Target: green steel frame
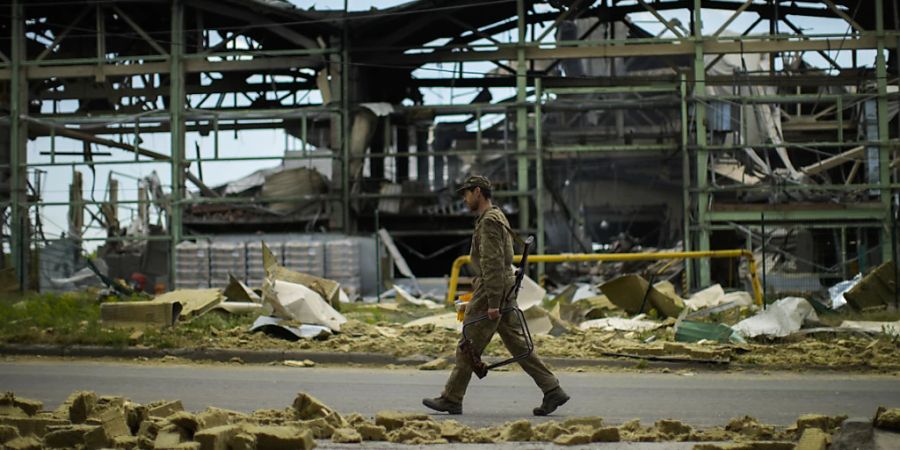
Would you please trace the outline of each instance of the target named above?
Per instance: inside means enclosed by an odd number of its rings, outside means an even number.
[[[754,2],[662,1],[621,8],[622,13],[648,11],[661,20],[658,10],[688,7],[692,15],[690,34],[683,34],[662,20],[676,38],[663,38],[561,41],[552,43],[528,40],[528,25],[564,17],[531,12],[527,0],[516,0],[515,43],[424,46],[416,49],[430,52],[401,53],[385,58],[385,64],[420,65],[424,63],[515,60],[514,74],[515,102],[500,104],[430,105],[401,108],[401,113],[424,107],[438,114],[473,114],[478,124],[476,149],[443,152],[439,155],[469,155],[482,153],[481,114],[515,111],[515,150],[502,152],[516,160],[517,188],[498,195],[516,197],[520,212],[518,228],[537,232],[537,253],[544,253],[545,160],[577,153],[611,158],[620,153],[680,152],[683,170],[684,251],[709,251],[712,231],[729,228],[733,222],[755,226],[764,212],[767,221],[789,223],[808,222],[815,226],[846,230],[848,220],[879,229],[883,260],[890,259],[891,197],[898,191],[896,141],[890,138],[889,102],[896,102],[899,94],[887,92],[889,80],[885,51],[900,46],[899,30],[885,31],[884,0],[876,0],[876,30],[866,30],[853,23],[852,34],[804,35],[772,33],[760,36],[721,36],[721,31],[743,11],[763,11],[763,5]],[[212,121],[216,135],[214,161],[265,160],[269,156],[218,157],[218,132],[241,128],[237,121],[262,120],[258,127],[279,128],[283,119],[300,117],[305,148],[308,117],[329,116],[337,122],[338,151],[330,156],[303,156],[295,158],[332,158],[339,167],[340,192],[318,197],[340,203],[337,224],[346,232],[353,232],[350,204],[354,199],[387,198],[391,195],[350,193],[349,160],[360,158],[350,155],[351,85],[351,38],[346,26],[333,47],[239,52],[186,52],[185,0],[171,0],[171,29],[168,50],[155,43],[158,54],[107,59],[103,52],[104,37],[98,34],[98,58],[44,59],[51,48],[34,59],[25,58],[24,1],[11,1],[11,56],[0,67],[0,80],[9,80],[10,92],[10,243],[12,260],[23,287],[27,278],[28,208],[66,203],[30,201],[26,198],[25,175],[29,168],[80,165],[84,162],[56,162],[55,139],[67,124],[101,122],[110,118],[50,115],[41,119],[49,126],[51,162],[28,162],[25,149],[30,121],[26,120],[28,80],[129,75],[164,74],[170,78],[168,113],[135,116],[108,133],[136,136],[151,129],[171,133],[171,152],[163,158],[151,158],[135,144],[132,149],[133,159],[95,162],[91,164],[170,164],[172,207],[168,236],[151,238],[170,240],[174,267],[174,248],[183,238],[182,207],[195,203],[214,203],[222,199],[185,199],[184,168],[187,164],[209,160],[185,155],[185,133]],[[879,193],[877,203],[842,208],[778,209],[722,211],[714,208],[717,193],[727,190],[710,185],[710,156],[716,152],[741,149],[747,146],[712,145],[708,142],[706,85],[728,81],[708,76],[707,56],[744,53],[822,52],[835,49],[844,51],[875,50],[875,94],[716,97],[742,103],[832,103],[839,111],[849,102],[873,98],[877,105],[877,137],[860,142],[844,141],[841,123],[838,142],[784,143],[752,146],[759,149],[810,147],[848,148],[862,145],[878,149],[878,183],[805,187],[827,190],[874,190]],[[544,145],[542,115],[554,107],[548,100],[550,93],[573,94],[672,93],[680,119],[680,133],[670,144]],[[301,66],[313,58],[330,58],[330,67],[340,67],[336,106],[309,107],[269,111],[195,111],[186,104],[186,75],[206,71],[265,71]],[[535,61],[580,58],[638,57],[690,57],[690,69],[667,81],[588,80],[572,86],[554,86],[528,67]],[[710,5],[736,11],[713,35],[703,35],[704,8]],[[688,278],[700,286],[711,283],[708,259],[687,265]],[[364,158],[431,156],[437,152],[389,152],[365,154]],[[212,60],[210,55],[225,56],[236,54],[259,56],[252,59]],[[390,126],[386,126],[385,143],[390,143]]]

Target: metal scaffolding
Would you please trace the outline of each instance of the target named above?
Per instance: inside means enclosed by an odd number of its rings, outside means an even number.
[[[537,254],[547,253],[547,209],[554,200],[548,173],[567,161],[672,160],[682,206],[677,222],[684,251],[715,251],[714,232],[752,233],[762,225],[794,225],[839,231],[841,250],[846,257],[849,229],[857,246],[878,247],[876,259],[886,261],[896,257],[891,237],[898,186],[897,103],[898,69],[888,67],[888,53],[896,62],[899,39],[896,1],[826,1],[821,8],[776,0],[694,0],[541,2],[525,0],[487,5],[475,1],[413,2],[386,10],[321,12],[255,0],[167,0],[82,2],[55,6],[55,2],[11,0],[11,23],[0,49],[0,82],[8,85],[8,156],[2,166],[5,175],[3,239],[21,286],[28,286],[29,250],[35,245],[33,217],[39,208],[103,206],[97,200],[46,201],[28,188],[28,171],[56,167],[88,167],[145,164],[169,167],[165,235],[117,235],[81,239],[169,241],[169,280],[175,280],[175,247],[182,241],[206,236],[185,230],[185,208],[197,205],[252,204],[260,199],[188,194],[186,181],[209,193],[201,177],[204,162],[328,159],[334,168],[330,192],[266,199],[284,202],[321,201],[329,206],[328,228],[346,233],[368,231],[360,203],[391,199],[434,199],[441,196],[444,173],[456,158],[495,155],[515,162],[514,183],[495,192],[497,198],[514,198],[517,230],[537,235]],[[303,155],[263,156],[248,151],[239,156],[220,155],[219,135],[228,131],[288,128],[298,123]],[[464,104],[430,104],[409,91],[448,88],[515,88],[515,96],[501,101],[477,100]],[[472,147],[457,142],[450,148],[429,148],[427,130],[440,116],[465,115],[475,127]],[[366,182],[384,180],[386,160],[397,166],[398,184],[414,175],[441,178],[426,190],[396,193],[367,188]],[[785,120],[776,140],[746,141],[747,115],[776,110]],[[390,103],[393,109],[372,123],[381,134],[356,146],[354,130],[366,103]],[[710,72],[725,58],[769,54],[767,71]],[[844,21],[847,33],[804,34],[795,18],[816,17]],[[610,61],[607,76],[568,76],[557,69],[568,61]],[[191,157],[185,147],[188,133],[209,133],[213,138],[213,158]],[[692,287],[713,282],[709,259],[685,264]],[[579,124],[587,110],[605,116],[591,126],[554,129],[548,121],[557,116]],[[431,64],[452,64],[452,77],[413,77],[413,71]],[[662,33],[646,35],[628,17],[643,13],[660,22]],[[724,185],[715,180],[749,159],[759,176],[743,175]],[[712,33],[704,31],[705,10],[731,10],[731,15]],[[777,58],[802,66],[805,53],[819,55],[829,66],[822,68],[775,67]],[[169,132],[169,151],[142,147],[141,135]],[[49,159],[30,160],[28,139],[50,139]],[[399,235],[466,234],[452,229],[431,230],[421,217],[419,226],[399,231]],[[649,75],[627,72],[615,65],[638,59],[655,63]],[[560,28],[577,20],[592,20],[593,27],[569,40]],[[742,35],[724,33],[743,13],[759,17]],[[493,76],[464,75],[463,64],[495,65]],[[56,150],[57,139],[80,141],[85,151],[74,155]],[[855,66],[860,51],[875,51],[874,71]],[[690,14],[687,29],[665,15],[680,11]],[[94,146],[126,158],[93,159]],[[836,53],[851,53],[855,67],[841,67]],[[333,151],[327,155],[305,151],[312,141]],[[502,116],[500,123],[484,129],[485,114]],[[117,205],[147,205],[152,199],[118,200]],[[304,102],[297,93],[321,95],[322,103]],[[640,117],[646,131],[624,124],[632,116]],[[75,112],[57,112],[63,102],[78,102]],[[607,27],[604,39],[591,39],[597,27]],[[768,201],[745,201],[756,193],[770,196]],[[712,124],[727,110],[729,125]],[[629,28],[625,36],[615,35],[617,23]],[[768,22],[768,32],[754,35],[751,31]],[[733,94],[711,93],[715,88],[732,89]],[[328,137],[313,138],[313,125]],[[842,196],[823,200],[822,192]]]

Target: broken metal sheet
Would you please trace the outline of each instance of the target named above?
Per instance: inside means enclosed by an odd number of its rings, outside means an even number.
[[[684,301],[674,293],[674,288],[668,290],[665,282],[658,283],[651,288],[646,280],[637,275],[627,275],[615,279],[601,285],[601,289],[611,302],[631,314],[636,314],[655,309],[662,315],[669,317],[677,317],[684,307]],[[659,291],[655,286],[659,286],[664,292]]]
[[[844,297],[853,308],[859,310],[878,309],[894,303],[896,301],[897,287],[895,284],[895,266],[893,262],[888,262],[881,265],[864,277],[853,287],[844,293]]]
[[[247,302],[227,301],[218,304],[211,310],[216,311],[223,311],[232,314],[248,314],[260,312],[263,307],[260,303],[252,302]]]
[[[263,288],[263,297],[264,313],[285,319],[295,320],[305,324],[326,326],[333,331],[339,332],[341,324],[345,323],[347,319],[327,303],[318,293],[303,285],[279,280],[265,280]]]
[[[644,320],[645,314],[641,314],[631,318],[611,317],[591,320],[583,322],[578,327],[583,330],[594,329],[594,328],[606,331],[634,331],[638,332],[651,331],[662,327],[665,325],[661,322],[649,320]]]
[[[677,329],[675,335],[675,341],[680,342],[697,342],[706,340],[726,343],[731,341],[735,333],[732,328],[722,324],[718,324],[683,320],[677,325]]]
[[[178,316],[178,320],[183,321],[189,320],[199,316],[207,312],[217,305],[222,302],[222,295],[220,289],[180,289],[157,296],[152,302],[165,303],[169,303],[173,302],[181,304],[182,308]]]
[[[279,265],[276,258],[267,245],[263,241],[262,245],[263,259],[263,264],[267,278],[277,280],[304,285],[318,293],[333,307],[339,310],[341,299],[341,294],[340,283],[332,280],[319,277],[290,270]]]
[[[719,161],[712,164],[712,169],[718,174],[735,182],[747,185],[753,185],[758,184],[761,180],[760,178],[753,175],[748,174],[745,166],[737,162],[725,161]]]
[[[307,324],[297,325],[291,321],[281,318],[263,315],[257,318],[250,328],[250,332],[262,331],[270,335],[290,340],[325,338],[332,334],[331,330],[327,327],[319,325],[311,325]]]
[[[778,337],[787,336],[799,330],[805,321],[818,321],[818,317],[809,301],[799,297],[787,297],[777,301],[755,316],[746,319],[731,327],[744,337],[755,337],[759,336]]]
[[[876,334],[884,334],[894,336],[900,336],[900,321],[891,322],[875,321],[856,321],[846,320],[841,323],[840,328]]]
[[[844,294],[858,283],[862,278],[862,274],[858,273],[853,279],[840,282],[828,289],[828,294],[831,304],[831,308],[836,310],[847,304]]]
[[[63,278],[49,278],[49,284],[53,289],[64,290],[68,291],[81,289],[92,286],[103,286],[102,280],[90,268],[86,267],[67,277]]]
[[[558,336],[569,331],[569,326],[563,320],[559,319],[558,314],[555,316],[540,306],[535,305],[523,310],[529,330],[533,334]]]
[[[392,238],[386,229],[382,228],[378,230],[378,234],[381,241],[385,246],[390,254],[394,264],[403,276],[411,279],[417,295],[422,295],[422,291],[413,273],[409,267],[405,259],[397,247]]]
[[[593,286],[586,284],[581,284],[583,285],[578,285],[577,289],[572,297],[572,302],[576,302],[583,299],[597,296],[598,292],[594,290]]]
[[[425,299],[420,299],[412,295],[401,287],[395,284],[393,288],[396,294],[396,302],[400,305],[410,305],[418,307],[425,307],[429,309],[440,309],[444,307],[433,301]]]
[[[546,295],[546,290],[525,274],[521,282],[520,289],[516,298],[519,308],[525,311],[528,309],[541,303]]]
[[[421,318],[409,322],[403,325],[404,328],[427,325],[433,325],[437,327],[460,331],[462,328],[462,323],[457,320],[457,312],[450,312]]]
[[[229,283],[223,292],[226,302],[250,302],[259,304],[263,301],[255,292],[243,283],[235,278],[233,275],[229,274]]]

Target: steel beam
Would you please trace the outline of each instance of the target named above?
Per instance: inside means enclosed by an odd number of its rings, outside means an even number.
[[[526,33],[524,0],[517,0],[518,25],[517,29],[518,43],[516,54],[516,86],[517,90],[516,95],[517,106],[516,111],[516,148],[518,152],[524,152],[528,150],[528,136],[529,130],[528,119],[528,108],[525,104],[527,100],[527,66],[525,54],[526,46]],[[527,192],[529,188],[529,161],[527,157],[521,155],[517,160],[517,184],[519,192]],[[530,203],[527,197],[522,196],[518,199],[519,215],[518,228],[522,230],[529,228],[530,220]]]
[[[24,14],[21,0],[13,0],[11,6],[11,73],[12,77],[10,85],[10,162],[11,166],[10,193],[11,210],[10,227],[10,250],[19,285],[19,290],[25,291],[28,285],[27,242],[28,229],[27,220],[28,211],[25,205],[26,200],[24,167],[27,163],[27,154],[26,150],[27,134],[26,124],[20,117],[27,112],[27,83],[23,71],[22,62],[25,58]]]
[[[891,243],[892,239],[891,230],[893,226],[889,212],[892,211],[891,200],[891,192],[887,187],[891,182],[890,170],[891,160],[890,154],[891,152],[889,126],[890,121],[887,92],[887,63],[885,55],[884,9],[883,4],[884,0],[875,0],[876,12],[876,31],[878,42],[878,46],[876,54],[876,78],[878,95],[877,102],[879,146],[878,150],[878,179],[883,188],[879,192],[880,203],[886,214],[883,225],[880,229],[879,242],[881,249],[881,261],[886,262],[895,258],[895,253]]]
[[[697,148],[695,165],[696,169],[697,188],[703,190],[708,186],[708,169],[709,153],[707,149],[706,106],[703,102],[695,102],[696,144]],[[694,0],[694,8],[693,12],[694,22],[693,38],[694,46],[694,74],[693,95],[705,95],[705,63],[704,58],[705,48],[703,44],[702,25],[702,0]],[[701,191],[697,194],[696,211],[697,222],[702,226],[698,236],[697,249],[701,251],[710,251],[710,232],[702,227],[708,224],[708,211],[710,200],[710,195]],[[710,264],[708,260],[700,260],[698,266],[699,286],[707,286],[711,284]]]
[[[172,0],[171,13],[170,78],[170,91],[169,112],[170,116],[171,158],[170,164],[172,184],[171,193],[172,198],[169,225],[169,233],[171,237],[169,277],[169,287],[174,289],[177,277],[177,246],[182,240],[182,207],[181,202],[184,196],[184,157],[185,139],[184,108],[185,104],[184,75],[184,63],[183,58],[186,41],[184,34],[184,5],[183,0]]]

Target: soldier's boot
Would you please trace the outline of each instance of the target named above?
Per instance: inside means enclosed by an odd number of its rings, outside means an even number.
[[[460,403],[453,402],[441,396],[436,398],[427,398],[422,401],[423,405],[433,410],[447,413],[453,415],[457,415],[462,414],[462,404]]]
[[[533,409],[533,414],[536,416],[545,416],[550,414],[556,410],[560,406],[566,403],[570,398],[563,390],[560,386],[544,394],[544,396],[541,405]]]

